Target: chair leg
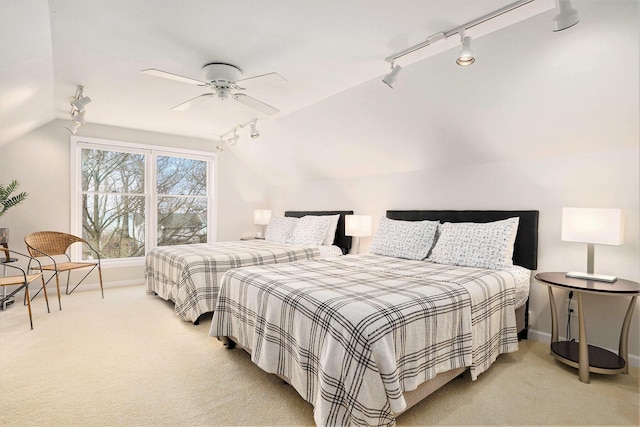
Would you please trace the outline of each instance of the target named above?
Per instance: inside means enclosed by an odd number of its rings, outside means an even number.
[[[59,304],[59,309],[61,312],[61,298],[59,280],[58,273],[57,271],[53,274],[55,274],[56,284],[58,298]]]
[[[42,282],[42,288],[44,292],[45,299],[48,313],[50,313],[50,309],[49,304],[48,297],[46,289],[46,284],[44,280],[44,275],[41,276]]]
[[[101,267],[98,263],[98,266],[99,280],[101,291],[102,299],[104,299],[103,283],[102,276]]]
[[[25,286],[25,292],[28,310],[28,312],[30,323],[30,327],[32,331],[33,329],[32,313],[31,306],[31,302],[29,294],[29,287],[27,283]]]

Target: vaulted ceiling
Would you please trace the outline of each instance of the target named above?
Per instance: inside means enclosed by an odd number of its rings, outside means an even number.
[[[211,139],[227,132],[235,126],[253,119],[275,120],[387,72],[390,65],[383,60],[395,52],[423,41],[430,35],[450,29],[514,2],[510,0],[412,0],[390,1],[353,0],[349,1],[279,0],[255,1],[186,0],[176,1],[140,0],[22,0],[2,3],[2,50],[0,118],[5,125],[0,129],[0,141],[6,142],[54,118],[68,118],[69,98],[75,93],[76,85],[84,85],[86,94],[94,101],[86,115],[89,122]],[[275,116],[266,116],[231,100],[206,102],[184,112],[170,111],[174,106],[206,92],[204,88],[141,74],[142,69],[154,68],[196,79],[203,79],[201,68],[211,62],[231,63],[242,69],[242,79],[275,71],[287,80],[284,84],[253,89],[248,94],[281,110]]]
[[[587,84],[596,96],[615,97],[606,101],[618,102],[625,87],[637,90],[637,16],[627,17],[631,2],[574,1],[584,14],[580,24],[565,32],[551,32],[554,0],[535,0],[536,9],[520,23],[497,19],[493,27],[473,35],[478,58],[473,67],[456,67],[454,46],[458,46],[458,35],[427,52],[428,59],[405,65],[394,89],[387,88],[379,79],[389,71],[388,56],[510,4],[516,0],[137,0],[3,0],[0,20],[0,144],[7,143],[52,120],[69,118],[69,99],[82,84],[91,100],[85,119],[91,123],[200,138],[214,143],[237,125],[257,118],[262,138],[229,149],[244,162],[275,181],[410,171],[456,163],[494,161],[520,155],[542,155],[557,148],[557,138],[563,138],[565,151],[588,149],[603,138],[570,133],[569,125],[603,116],[602,105],[590,98],[582,102]],[[202,66],[211,62],[231,63],[242,70],[242,79],[275,71],[287,80],[279,85],[252,89],[246,93],[281,110],[269,117],[231,100],[211,100],[179,113],[170,108],[205,92],[203,88],[140,73],[149,67],[195,79],[203,79]],[[552,139],[545,132],[544,120],[558,120],[566,111],[581,109],[580,117],[570,117],[566,127],[556,128]],[[629,120],[638,108],[605,118],[619,129],[623,145]],[[613,62],[629,46],[636,49],[631,66],[623,69]],[[608,79],[612,70],[620,70],[619,81],[608,82],[612,87],[594,87],[590,82]],[[605,20],[625,20],[631,31],[602,31],[621,24]],[[512,136],[522,130],[516,148]]]

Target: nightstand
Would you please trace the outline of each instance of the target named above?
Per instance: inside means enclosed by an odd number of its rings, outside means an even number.
[[[627,280],[619,279],[612,283],[566,277],[566,272],[546,272],[536,274],[535,279],[548,287],[551,312],[552,327],[551,338],[551,353],[558,360],[568,365],[579,369],[579,378],[581,382],[589,383],[589,372],[607,374],[628,373],[628,338],[629,328],[637,297],[640,293],[640,283]],[[585,325],[585,314],[583,309],[582,298],[583,293],[613,296],[632,296],[621,328],[618,354],[596,346],[588,344]],[[577,294],[578,307],[579,341],[558,341],[558,321],[555,301],[552,289],[553,287],[569,290]]]

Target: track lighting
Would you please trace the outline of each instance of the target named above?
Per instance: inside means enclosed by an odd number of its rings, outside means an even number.
[[[404,49],[387,57],[385,61],[391,64],[392,71],[383,77],[382,81],[392,88],[400,69],[399,64],[406,66],[451,48],[455,45],[448,40],[455,35],[459,36],[462,44],[462,50],[456,62],[462,66],[471,65],[474,61],[474,57],[471,51],[471,38],[463,36],[465,31],[472,30],[473,37],[477,38],[508,26],[553,9],[553,3],[555,2],[558,13],[554,19],[554,31],[560,31],[576,24],[579,20],[578,13],[571,5],[571,0],[518,0],[513,3],[445,32],[438,32],[419,43]],[[494,18],[501,23],[490,23]]]
[[[256,122],[258,121],[255,121],[250,124],[251,134],[250,132],[250,137],[254,139],[258,138],[260,135],[257,129],[256,128]]]
[[[85,111],[86,107],[91,101],[91,99],[83,94],[84,86],[77,86],[76,93],[73,97],[70,98],[70,102],[71,108],[70,112],[71,124],[65,127],[73,134],[76,133],[80,126],[85,124]]]
[[[394,65],[393,61],[391,64],[391,72],[387,74],[383,77],[382,82],[386,83],[392,89],[396,81],[397,75],[400,72],[401,68],[399,65]]]
[[[579,22],[579,15],[577,10],[572,7],[571,0],[556,0],[556,8],[558,12],[556,16],[553,19],[554,28],[553,30],[554,32],[561,31],[568,28],[573,26]]]
[[[470,45],[471,43],[471,37],[465,35],[464,30],[460,32],[460,36],[462,47],[458,56],[456,63],[460,66],[468,66],[474,63],[475,59],[473,52]]]
[[[70,124],[65,127],[68,130],[73,134],[76,134],[77,131],[81,125],[81,123],[74,121],[73,120]]]
[[[84,117],[85,113],[84,111],[72,116],[72,121],[77,123],[79,126],[85,124],[85,119]]]
[[[76,95],[71,99],[70,103],[72,107],[72,110],[79,112],[83,112],[86,108],[86,107],[92,100],[88,97],[83,95],[83,86],[78,86],[77,88]]]
[[[227,141],[230,146],[235,146],[237,143],[239,139],[239,135],[237,135],[237,130],[234,131],[234,136]]]
[[[259,137],[261,135],[256,128],[257,122],[257,118],[250,121],[236,126],[230,131],[220,137],[220,144],[215,148],[219,151],[223,151],[223,144],[227,144],[230,146],[235,146],[238,142],[240,138],[238,131],[245,128],[245,127],[250,126],[250,137],[254,139]],[[226,139],[224,138],[231,134],[234,135]]]

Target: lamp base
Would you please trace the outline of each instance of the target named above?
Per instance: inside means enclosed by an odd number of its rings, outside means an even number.
[[[583,279],[588,280],[605,282],[612,283],[618,280],[616,276],[603,275],[597,274],[592,274],[580,272],[567,272],[566,277]]]

